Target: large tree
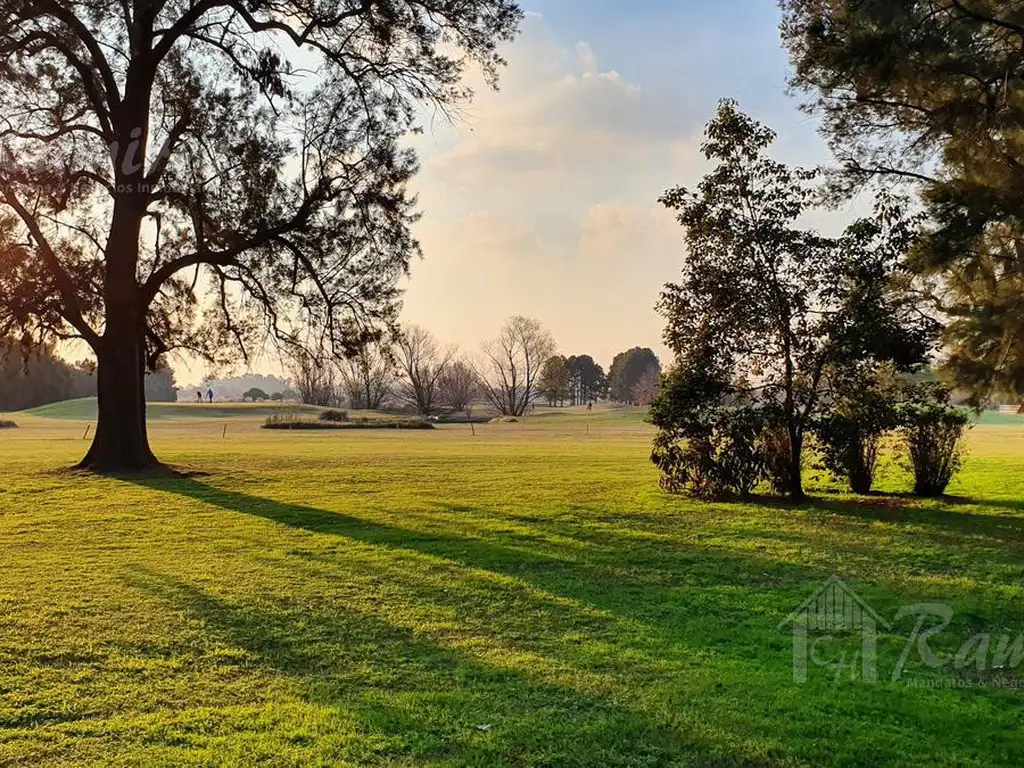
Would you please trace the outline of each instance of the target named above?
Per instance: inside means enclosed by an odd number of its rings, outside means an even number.
[[[874,179],[905,180],[918,187],[931,220],[928,233],[915,252],[915,269],[936,279],[931,291],[949,320],[946,337],[952,351],[948,363],[959,385],[970,387],[979,402],[998,389],[1024,395],[1024,9],[1019,2],[1000,0],[783,0],[783,37],[795,65],[794,85],[810,97],[806,108],[823,118],[823,129],[844,170],[836,179],[838,193],[849,192]]]
[[[522,14],[513,0],[334,0],[322,4],[287,0],[115,0],[107,4],[78,0],[10,0],[0,4],[0,331],[85,340],[98,360],[99,419],[93,444],[81,465],[101,470],[139,469],[156,464],[146,433],[142,374],[172,348],[216,356],[231,342],[243,351],[268,333],[322,353],[353,354],[395,323],[397,282],[419,247],[407,229],[416,214],[406,186],[417,160],[400,142],[414,125],[416,104],[425,99],[445,111],[469,95],[462,78],[467,65],[477,64],[493,84],[501,62],[496,46],[513,35]]]
[[[566,366],[569,376],[569,397],[571,405],[578,405],[591,402],[600,398],[605,394],[607,387],[607,378],[603,369],[590,355],[573,355],[566,358]]]
[[[545,361],[540,374],[539,389],[550,405],[555,406],[561,406],[569,396],[570,376],[566,358],[562,355],[553,355]]]
[[[661,371],[661,364],[656,354],[649,348],[634,347],[615,356],[608,373],[610,394],[611,399],[618,402],[633,402],[637,399],[634,394],[634,388],[646,377],[647,386],[644,391],[649,390],[652,378],[650,374],[653,370],[653,380],[656,381]]]
[[[767,155],[775,133],[739,111],[732,101],[721,102],[701,150],[713,168],[695,189],[674,188],[661,199],[684,227],[687,252],[680,281],[666,285],[659,308],[668,321],[664,339],[677,356],[674,374],[667,379],[665,401],[684,403],[692,411],[703,397],[705,406],[742,401],[755,403],[779,429],[784,439],[785,488],[794,499],[803,499],[801,467],[806,433],[817,408],[828,395],[831,372],[869,361],[891,361],[902,370],[920,364],[928,350],[934,324],[900,288],[900,263],[916,237],[916,225],[897,200],[881,199],[873,217],[852,223],[840,238],[827,238],[798,226],[798,220],[814,208],[817,172],[784,165]],[[672,413],[658,426],[671,429]]]

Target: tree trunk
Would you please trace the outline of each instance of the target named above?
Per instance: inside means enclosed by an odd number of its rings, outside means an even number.
[[[806,498],[802,485],[802,435],[796,430],[791,428],[789,431],[790,453],[790,495],[793,501],[798,502],[803,502]]]
[[[159,463],[149,447],[146,423],[146,407],[144,391],[144,366],[140,341],[133,327],[120,327],[109,324],[98,356],[97,384],[98,406],[98,421],[92,444],[87,454],[77,467],[105,473],[135,472],[158,467]]]
[[[159,463],[150,449],[146,427],[144,326],[136,270],[141,213],[130,207],[123,211],[115,204],[114,221],[108,241],[109,253],[104,288],[105,330],[96,353],[98,366],[97,371],[98,420],[92,446],[78,467],[104,473],[137,472],[158,467]]]
[[[106,269],[104,279],[105,330],[96,351],[97,363],[98,421],[92,445],[78,467],[106,473],[133,472],[156,468],[159,463],[150,449],[146,427],[144,331],[147,308],[143,303],[137,273],[141,227],[150,198],[144,169],[148,139],[149,105],[154,72],[148,61],[136,56],[134,50],[126,72],[124,96],[114,119],[117,141],[114,145],[114,179],[117,188],[106,247]]]

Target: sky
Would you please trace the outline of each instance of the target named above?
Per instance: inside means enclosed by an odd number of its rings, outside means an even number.
[[[813,166],[829,157],[814,125],[786,90],[788,60],[778,37],[778,10],[767,0],[630,0],[525,0],[526,17],[519,39],[505,50],[508,63],[497,94],[483,89],[454,126],[434,119],[417,145],[424,165],[415,185],[425,217],[416,227],[425,258],[413,264],[402,319],[429,327],[441,340],[474,350],[513,313],[535,317],[550,329],[563,355],[588,353],[607,368],[616,353],[633,346],[650,346],[666,357],[660,338],[664,323],[653,308],[663,284],[676,276],[684,257],[680,227],[656,200],[667,187],[696,183],[702,173],[701,134],[719,99],[727,96],[780,134],[779,157]]]
[[[519,38],[503,50],[508,61],[496,93],[479,84],[475,100],[453,122],[432,114],[425,115],[425,133],[413,140],[423,165],[414,185],[424,217],[414,228],[425,252],[405,282],[403,322],[424,325],[443,342],[474,352],[514,313],[537,318],[551,331],[562,354],[589,354],[607,368],[616,353],[634,346],[650,346],[666,359],[660,336],[664,323],[653,309],[663,285],[677,275],[685,255],[680,226],[656,201],[666,188],[697,183],[705,168],[699,152],[702,131],[720,98],[729,97],[780,135],[775,155],[788,162],[814,166],[829,159],[813,120],[799,111],[797,100],[786,92],[788,61],[778,36],[779,11],[770,0],[522,0],[527,13]],[[255,368],[272,373],[275,366],[265,360]],[[179,372],[179,380],[198,378],[193,371]]]

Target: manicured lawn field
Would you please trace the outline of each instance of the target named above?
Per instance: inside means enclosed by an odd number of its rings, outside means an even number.
[[[926,668],[913,653],[901,682],[889,680],[915,619],[893,620],[901,606],[930,601],[950,605],[953,621],[928,646],[945,659],[974,633],[1024,633],[1024,419],[975,427],[965,470],[943,501],[844,496],[821,477],[810,484],[818,499],[798,509],[776,502],[702,504],[661,494],[648,455],[651,433],[637,410],[536,414],[520,424],[442,426],[433,431],[269,432],[257,429],[265,411],[155,419],[151,435],[159,456],[192,475],[151,479],[100,479],[58,471],[83,455],[85,422],[16,413],[19,429],[0,431],[0,765],[696,765],[1024,765],[1024,690],[996,686],[997,672]],[[877,684],[813,667],[805,684],[793,683],[791,635],[779,622],[835,573],[894,627],[880,630]],[[889,465],[881,486],[891,490],[909,486],[902,469]],[[861,640],[852,635],[836,639],[850,666]],[[955,678],[974,681],[970,687],[923,687]]]

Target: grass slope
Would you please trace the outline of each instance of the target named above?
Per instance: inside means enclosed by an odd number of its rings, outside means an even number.
[[[100,479],[54,471],[75,461],[87,445],[77,424],[27,415],[0,443],[0,765],[635,765],[1020,765],[1024,760],[1024,716],[1019,693],[994,688],[928,689],[886,681],[904,641],[895,631],[879,640],[881,682],[870,686],[814,669],[806,685],[792,683],[790,638],[777,624],[834,572],[887,618],[910,602],[943,601],[954,607],[953,623],[931,646],[946,656],[975,631],[1024,631],[1024,429],[989,425],[974,430],[968,466],[951,489],[959,501],[843,497],[818,478],[819,500],[798,509],[771,502],[702,504],[661,494],[647,457],[651,433],[634,410],[540,412],[518,424],[441,427],[429,432],[272,433],[242,419],[222,437],[222,426],[197,419],[154,423],[154,448],[169,462],[209,473],[186,478]],[[884,474],[890,489],[907,484],[898,466]]]
[[[253,418],[265,418],[268,414],[284,411],[307,412],[316,413],[321,409],[290,403],[225,403],[201,404],[193,402],[163,403],[147,403],[147,414],[150,421],[157,421],[167,419],[231,419],[240,417]],[[59,402],[24,411],[27,414],[48,419],[87,421],[95,421],[97,417],[97,409],[96,398],[90,397]]]

